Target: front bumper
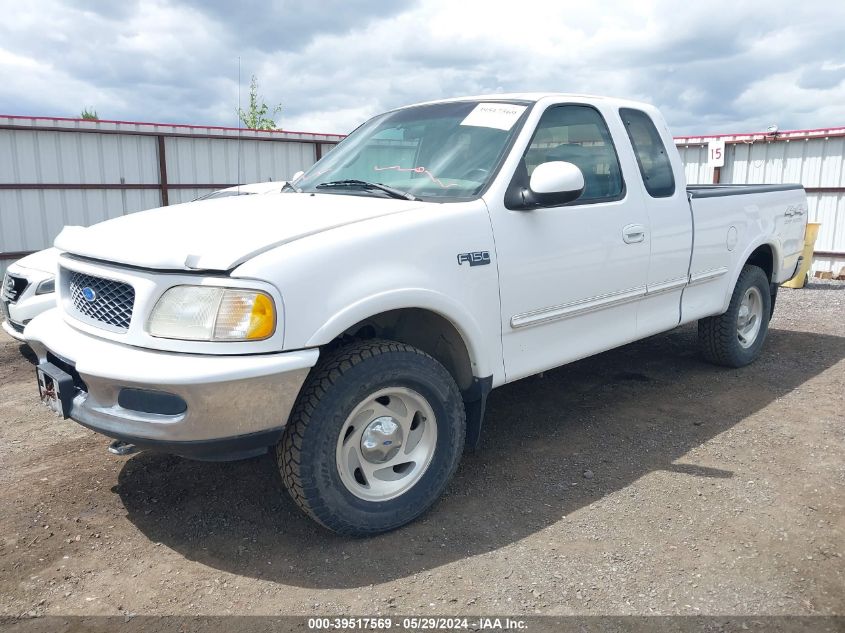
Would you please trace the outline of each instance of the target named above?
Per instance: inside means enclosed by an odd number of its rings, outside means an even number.
[[[201,459],[236,459],[260,453],[279,439],[301,387],[320,354],[316,349],[270,354],[216,356],[156,351],[132,347],[101,339],[79,331],[66,323],[58,309],[53,309],[34,319],[25,329],[25,337],[42,363],[50,362],[73,374],[78,390],[72,401],[68,416],[83,425],[105,435],[133,443],[139,446]],[[156,413],[156,395],[162,393],[181,398],[186,407],[179,413]],[[133,409],[126,406],[125,390],[132,391]],[[150,394],[149,402],[143,402],[143,394]]]
[[[13,338],[24,343],[25,339],[23,335],[23,326],[19,324],[12,322],[8,319],[4,319],[2,323],[2,329],[9,335]]]

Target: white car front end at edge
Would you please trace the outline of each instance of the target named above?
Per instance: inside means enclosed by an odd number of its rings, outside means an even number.
[[[25,327],[33,318],[55,306],[55,279],[56,265],[59,251],[53,247],[27,256],[9,266],[3,278],[3,285],[0,289],[0,318],[3,330],[17,340],[24,341],[23,331]]]

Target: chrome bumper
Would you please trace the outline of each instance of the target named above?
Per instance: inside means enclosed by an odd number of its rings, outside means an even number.
[[[211,459],[240,458],[262,451],[279,439],[301,387],[320,354],[315,349],[273,354],[216,356],[163,352],[131,347],[100,339],[76,330],[65,322],[58,310],[52,310],[33,320],[25,329],[25,336],[42,363],[52,362],[75,377],[79,391],[72,400],[69,417],[92,430],[145,447],[192,457]],[[156,395],[169,394],[171,403],[180,399],[185,403],[179,413],[156,413]],[[120,394],[134,389],[131,406]]]

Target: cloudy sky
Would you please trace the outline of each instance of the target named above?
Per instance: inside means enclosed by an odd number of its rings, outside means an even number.
[[[416,2],[344,0],[279,1],[229,0],[36,0],[28,2],[0,0],[0,114],[77,116],[84,106],[93,106],[102,118],[237,126],[239,56],[244,100],[250,75],[255,74],[267,104],[283,103],[279,124],[284,129],[346,133],[371,115],[395,106],[442,97],[495,92],[546,90],[613,95],[647,100],[662,108],[676,134],[757,131],[776,123],[783,129],[845,125],[845,2],[803,0],[663,2],[657,0],[480,2],[461,0],[420,0]]]

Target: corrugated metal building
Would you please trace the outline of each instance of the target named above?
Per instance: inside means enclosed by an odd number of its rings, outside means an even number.
[[[48,247],[64,225],[88,225],[125,214],[169,204],[185,202],[216,189],[242,183],[289,179],[295,172],[308,168],[343,137],[339,135],[275,131],[242,130],[235,128],[111,121],[0,116],[0,277],[8,264],[26,253]]]
[[[845,264],[845,127],[810,130],[800,130],[769,133],[683,137],[676,138],[676,144],[685,165],[686,176],[689,183],[700,184],[719,182],[729,184],[764,183],[802,183],[807,191],[809,207],[809,221],[821,223],[812,270],[838,272]],[[711,141],[725,142],[724,165],[717,168],[710,164],[708,146]]]

